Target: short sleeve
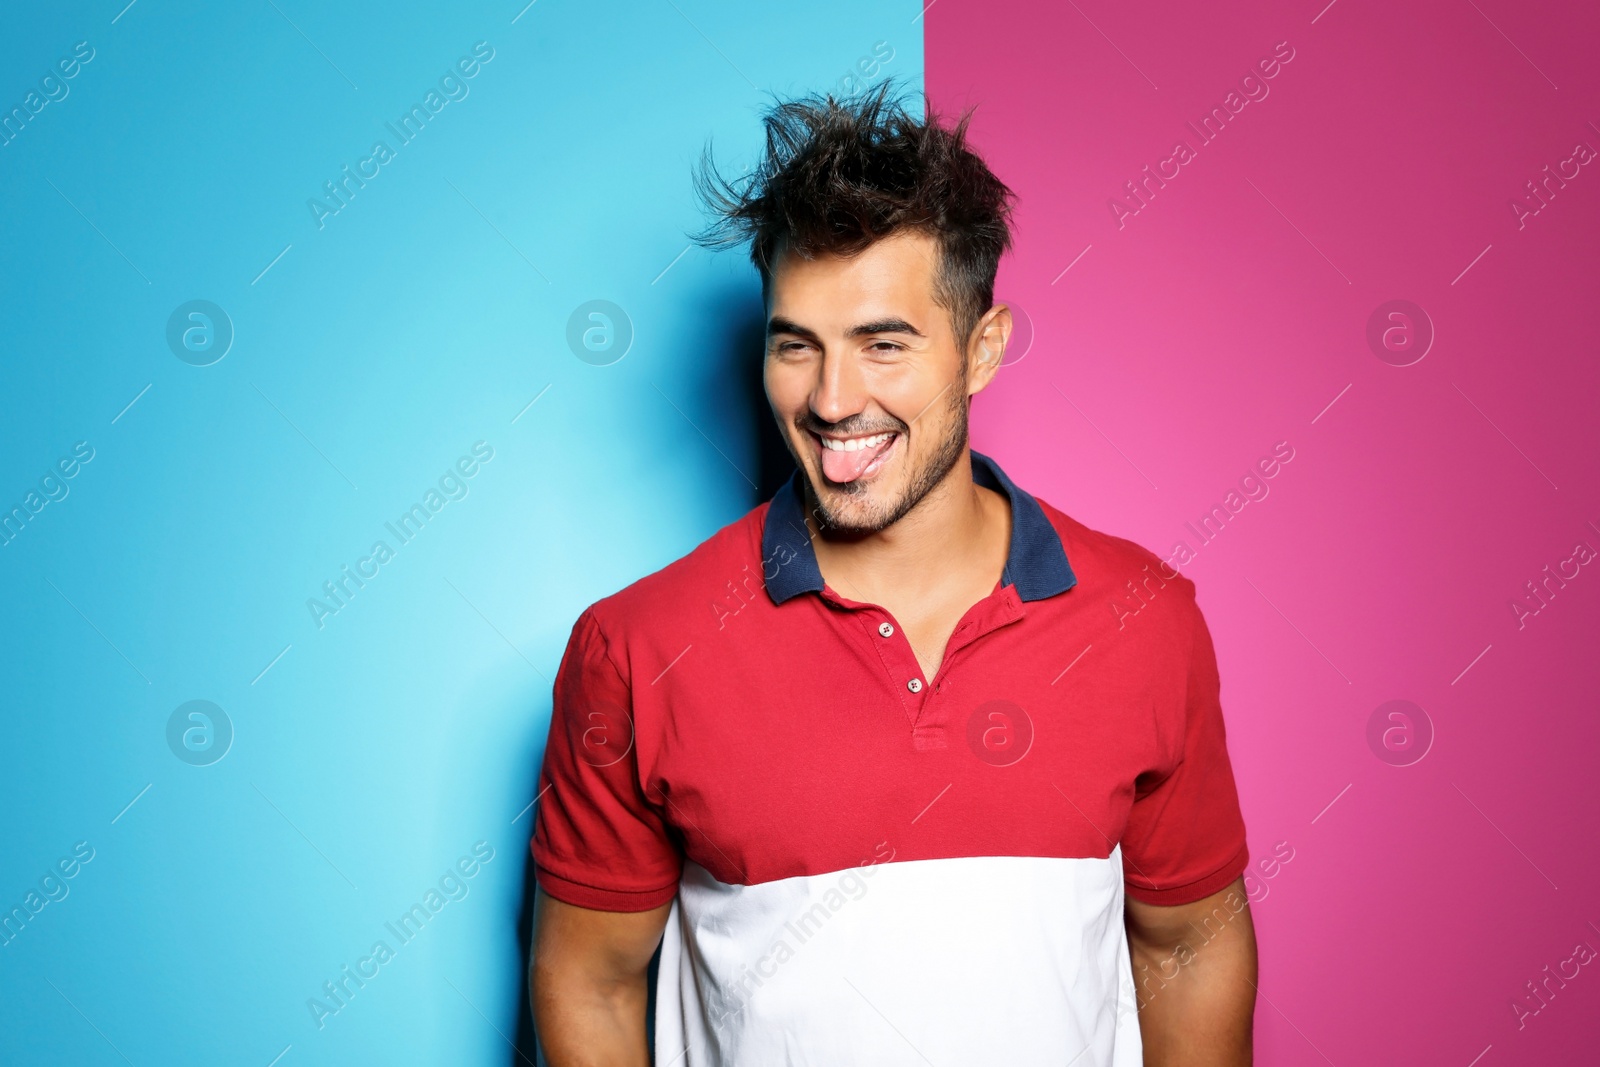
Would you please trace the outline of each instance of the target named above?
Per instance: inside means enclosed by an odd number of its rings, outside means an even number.
[[[1227,749],[1220,697],[1220,683],[1213,643],[1199,607],[1194,606],[1182,724],[1175,765],[1160,781],[1139,783],[1122,845],[1127,895],[1146,904],[1173,906],[1192,902],[1222,890],[1243,874],[1248,858],[1245,831]]]
[[[622,912],[646,911],[671,901],[676,893],[683,861],[661,812],[646,798],[641,784],[629,686],[611,659],[605,637],[590,608],[575,623],[554,683],[552,716],[541,775],[531,848],[537,882],[550,897],[584,908]]]

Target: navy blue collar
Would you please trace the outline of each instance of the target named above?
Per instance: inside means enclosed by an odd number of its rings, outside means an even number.
[[[1012,523],[1008,557],[1001,578],[1002,585],[1014,585],[1022,601],[1043,599],[1071,589],[1077,582],[1057,533],[1033,496],[1019,489],[993,460],[974,450],[970,452],[974,482],[1005,495],[1011,507]],[[822,592],[824,584],[805,519],[803,473],[799,468],[771,500],[763,531],[763,574],[775,562],[789,556],[788,562],[778,562],[776,573],[765,581],[767,592],[777,605],[802,592]]]

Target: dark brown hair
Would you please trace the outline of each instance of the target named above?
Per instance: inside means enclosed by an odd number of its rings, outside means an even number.
[[[751,260],[761,275],[764,298],[770,295],[771,271],[777,256],[789,250],[809,259],[819,254],[853,255],[894,232],[911,229],[936,237],[942,255],[935,279],[935,301],[950,312],[958,347],[963,350],[980,317],[993,305],[994,283],[1000,257],[1011,244],[1010,215],[1014,194],[965,143],[970,109],[948,130],[930,109],[921,121],[908,113],[892,78],[874,88],[838,100],[830,93],[777,102],[764,115],[766,153],[749,172],[731,181],[721,178],[707,145],[694,176],[695,190],[715,220],[691,239],[704,247],[720,250],[749,242]]]

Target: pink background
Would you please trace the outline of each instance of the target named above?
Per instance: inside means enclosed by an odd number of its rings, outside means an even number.
[[[1509,602],[1583,543],[1600,550],[1595,338],[1600,159],[1586,165],[1520,229],[1508,202],[1582,143],[1600,150],[1600,21],[1589,7],[1476,0],[1389,5],[1349,0],[1322,5],[942,2],[926,12],[927,88],[946,114],[975,103],[974,142],[1019,196],[1018,245],[1001,270],[998,296],[1024,309],[1035,335],[976,405],[974,440],[1025,487],[1088,524],[1169,554],[1197,520],[1282,440],[1296,455],[1187,565],[1217,642],[1232,753],[1254,858],[1286,841],[1294,859],[1252,880],[1263,960],[1256,1051],[1260,1064],[1577,1064],[1600,1060],[1600,959],[1585,966],[1519,1027],[1512,1001],[1582,944],[1600,948],[1600,866],[1594,842],[1600,565],[1589,563],[1520,628]],[[1416,302],[1432,320],[1437,338],[1422,360],[1400,368],[1378,359],[1365,340],[1369,315],[1392,298]],[[1436,735],[1420,762],[1390,766],[1368,746],[1368,717],[1396,698],[1420,705]],[[1296,55],[1209,145],[1189,130],[1283,40]],[[1197,156],[1120,229],[1107,203],[1182,138]]]

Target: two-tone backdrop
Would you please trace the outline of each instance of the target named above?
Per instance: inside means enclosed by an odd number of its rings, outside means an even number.
[[[1029,489],[1087,523],[1146,544],[1195,580],[1218,646],[1231,744],[1255,861],[1249,881],[1264,956],[1257,1043],[1261,1063],[1581,1064],[1599,1036],[1600,870],[1593,839],[1600,530],[1595,350],[1600,124],[1596,18],[1573,3],[1533,10],[1493,0],[1186,5],[866,2],[765,10],[703,0],[322,7],[284,0],[229,6],[116,0],[13,14],[0,41],[0,516],[4,770],[0,777],[0,1061],[99,1064],[525,1063],[533,1058],[524,991],[528,837],[554,672],[572,621],[585,605],[673,559],[768,495],[781,474],[757,381],[759,288],[743,257],[694,249],[690,167],[708,140],[731,173],[752,159],[770,94],[853,89],[898,76],[950,112],[975,103],[974,140],[1020,196],[1018,244],[999,285],[1023,323],[999,381],[976,405],[974,440]],[[1105,609],[1137,623],[1135,599]]]

